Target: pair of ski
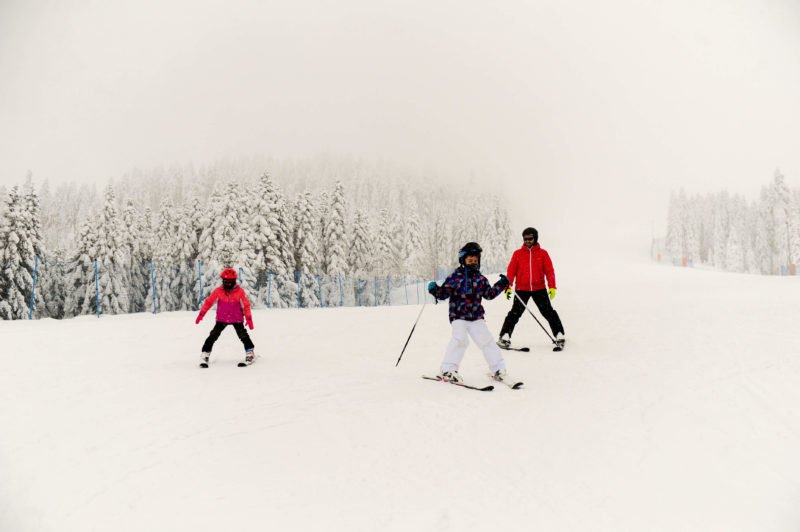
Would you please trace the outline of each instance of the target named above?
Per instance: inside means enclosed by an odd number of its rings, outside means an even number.
[[[512,346],[504,347],[499,345],[500,348],[504,350],[516,351],[525,352],[529,352],[531,348],[527,347],[510,347]],[[552,351],[557,352],[561,352],[564,348],[564,344],[561,342],[557,342],[555,346],[553,347]]]
[[[255,358],[250,361],[245,361],[247,360],[238,363],[236,367],[246,367],[253,364],[255,362]],[[209,366],[208,362],[201,362],[199,365],[200,368],[208,368]]]
[[[438,376],[432,376],[422,375],[423,379],[436,381],[451,384],[465,388],[480,391],[490,391],[494,390],[494,385],[482,386],[484,387],[470,385],[463,382],[456,382],[444,380]],[[523,382],[514,380],[507,376],[506,378],[501,380],[495,379],[493,375],[489,374],[491,378],[515,390],[520,389],[524,384]]]

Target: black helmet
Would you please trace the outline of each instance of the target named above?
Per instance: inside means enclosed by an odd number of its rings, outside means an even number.
[[[533,243],[535,246],[538,242],[538,232],[535,228],[531,227],[528,227],[524,229],[522,233],[523,239],[527,236],[533,236]]]
[[[478,256],[478,268],[480,268],[480,261],[482,250],[479,244],[473,242],[469,242],[460,249],[458,256],[459,264],[465,267],[465,260],[467,256]]]

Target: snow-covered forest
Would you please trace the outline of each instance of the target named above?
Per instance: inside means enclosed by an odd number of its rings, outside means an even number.
[[[797,263],[800,258],[800,189],[790,189],[782,173],[776,169],[772,182],[762,187],[758,200],[748,201],[739,195],[733,195],[725,191],[714,194],[688,196],[683,189],[671,195],[668,212],[667,230],[662,250],[673,263],[687,266],[703,264],[726,271],[795,276]]]
[[[438,277],[456,264],[457,249],[467,241],[479,241],[484,248],[483,270],[502,270],[509,255],[509,221],[500,197],[467,180],[457,186],[433,185],[427,177],[380,165],[353,161],[319,159],[302,161],[252,160],[216,163],[199,169],[189,166],[131,172],[100,189],[71,182],[52,190],[46,182],[37,188],[30,175],[23,184],[4,191],[0,215],[0,313],[3,319],[38,317],[60,318],[93,313],[108,314],[195,309],[218,283],[218,272],[229,266],[239,269],[240,281],[256,303],[277,307],[390,304],[392,288],[410,281]]]

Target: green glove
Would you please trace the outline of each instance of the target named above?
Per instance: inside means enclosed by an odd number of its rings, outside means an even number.
[[[556,294],[556,288],[549,288],[548,291],[550,300],[552,300],[555,298]]]
[[[505,291],[505,295],[507,300],[510,300],[512,297],[512,290],[509,288],[508,287]]]

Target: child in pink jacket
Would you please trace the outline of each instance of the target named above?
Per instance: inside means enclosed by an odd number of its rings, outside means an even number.
[[[208,361],[214,344],[222,332],[229,324],[233,326],[237,335],[242,342],[246,351],[245,364],[250,364],[255,360],[254,345],[243,325],[243,320],[251,330],[254,328],[249,301],[243,288],[236,283],[238,273],[232,268],[226,268],[221,272],[222,286],[216,288],[204,302],[195,323],[199,324],[207,312],[215,302],[217,303],[216,314],[216,323],[202,347],[200,367],[208,367]]]

